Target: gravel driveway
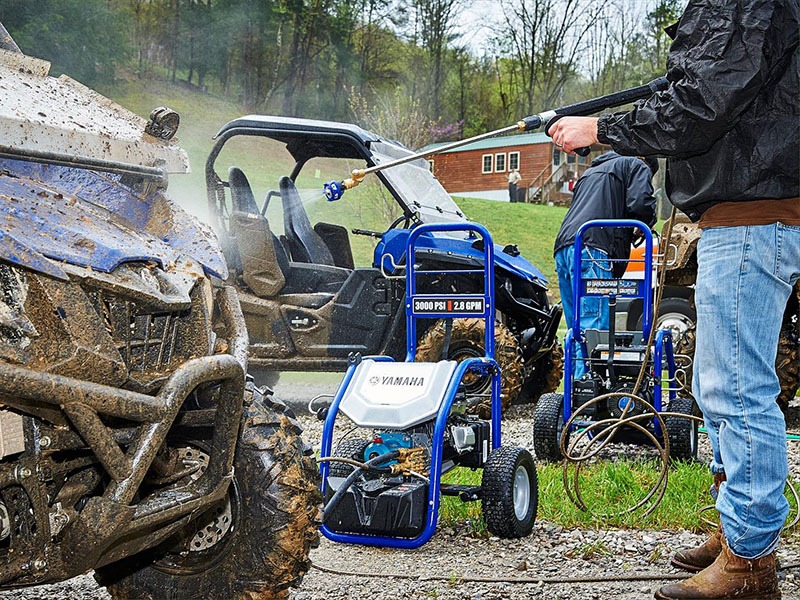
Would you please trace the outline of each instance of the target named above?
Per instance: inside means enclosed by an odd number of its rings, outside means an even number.
[[[466,532],[449,528],[438,531],[430,542],[416,550],[385,549],[335,543],[323,538],[319,547],[310,553],[314,566],[290,597],[294,600],[393,598],[428,598],[460,600],[521,599],[606,599],[639,600],[653,597],[653,591],[673,579],[685,576],[684,572],[669,567],[669,558],[676,549],[695,546],[704,540],[704,536],[685,531],[613,530],[567,530],[547,522],[537,521],[533,535],[521,540],[477,539],[469,537]],[[527,446],[532,452],[532,430],[533,410],[531,406],[515,406],[508,411],[503,423],[503,444]],[[778,555],[784,565],[796,564],[798,569],[786,569],[781,586],[783,599],[800,599],[800,561],[800,535],[785,538]],[[318,448],[322,425],[296,402],[297,412],[305,428],[305,437]],[[310,393],[325,393],[327,389],[308,389],[301,385],[289,389],[278,385],[279,396],[290,401]],[[794,477],[800,477],[800,442],[790,442],[791,466]],[[608,551],[591,555],[592,548]],[[701,453],[710,451],[701,447]]]
[[[522,540],[476,539],[457,529],[447,528],[438,531],[431,541],[418,550],[397,550],[333,543],[324,538],[311,555],[313,566],[299,588],[290,593],[291,600],[395,598],[410,599],[428,598],[461,600],[520,599],[616,599],[629,600],[649,598],[658,587],[684,574],[668,566],[669,556],[677,549],[698,544],[704,537],[687,531],[597,530],[568,530],[539,520],[532,535]],[[28,600],[36,599],[75,600],[110,598],[103,589],[98,588],[90,576],[82,576],[63,583],[0,594],[1,599]],[[279,381],[275,394],[294,405],[306,431],[305,438],[318,449],[322,425],[304,409],[308,399],[319,393],[331,392],[335,387],[333,383],[299,384],[295,381]],[[786,569],[781,573],[783,599],[800,599],[800,537],[795,535],[785,538],[778,556]],[[531,447],[532,411],[530,407],[512,407],[504,424],[504,443]],[[795,479],[800,477],[800,442],[792,441],[790,445],[790,466]],[[789,421],[791,429],[796,429],[796,410],[793,406]]]

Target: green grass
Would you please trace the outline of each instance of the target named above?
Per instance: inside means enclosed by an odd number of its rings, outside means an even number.
[[[702,519],[714,517],[713,511],[701,514],[701,510],[712,502],[708,490],[712,480],[707,467],[698,463],[682,463],[669,469],[667,486],[663,498],[652,513],[645,515],[643,509],[627,513],[650,489],[658,475],[657,468],[647,461],[623,460],[618,462],[605,461],[582,467],[580,479],[580,492],[588,510],[580,510],[566,493],[563,480],[563,468],[561,464],[537,464],[539,491],[539,503],[537,520],[544,520],[568,528],[644,528],[648,529],[706,531],[711,528]],[[453,497],[443,497],[439,525],[465,527],[470,534],[480,537],[489,536],[480,511],[480,502],[465,503]],[[442,481],[464,485],[480,485],[481,472],[463,468],[456,468],[445,475]],[[796,514],[797,507],[791,495],[787,493],[792,509],[789,520]],[[602,548],[587,548],[586,552],[602,552]],[[572,479],[574,472],[571,467],[568,473]]]

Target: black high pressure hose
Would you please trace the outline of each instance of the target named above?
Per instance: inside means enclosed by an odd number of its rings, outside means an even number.
[[[360,475],[362,471],[385,472],[390,472],[392,469],[379,467],[379,465],[388,461],[398,458],[400,454],[399,450],[394,450],[373,458],[364,463],[362,467],[354,469],[347,477],[322,510],[322,523],[326,522],[327,518],[340,502],[346,492]]]

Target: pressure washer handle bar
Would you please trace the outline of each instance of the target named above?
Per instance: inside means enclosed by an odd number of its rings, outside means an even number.
[[[640,230],[644,238],[645,248],[644,291],[645,295],[652,294],[652,271],[648,265],[652,264],[653,248],[653,236],[649,227],[641,221],[630,219],[602,219],[588,221],[581,226],[576,234],[574,243],[573,286],[573,304],[576,308],[580,306],[580,300],[583,296],[581,288],[581,257],[584,245],[583,240],[584,233],[591,228],[607,227],[611,228],[626,227],[632,227]],[[649,336],[653,316],[652,297],[648,297],[643,303],[643,314],[642,318],[644,337]],[[574,317],[572,325],[572,334],[574,339],[580,339],[580,320]]]
[[[494,358],[495,343],[494,334],[495,298],[494,283],[494,247],[491,235],[483,225],[470,222],[463,223],[434,223],[420,225],[411,230],[406,243],[406,307],[407,359],[414,360],[416,345],[416,321],[417,317],[430,318],[445,318],[476,317],[485,319],[485,346],[486,356]],[[417,315],[414,307],[416,299],[424,300],[432,295],[417,295],[417,277],[418,273],[415,256],[418,242],[421,236],[433,232],[471,232],[481,237],[483,242],[483,263],[482,268],[484,283],[483,294],[455,294],[481,302],[479,312],[460,314],[459,310],[440,312],[435,311]],[[431,273],[427,270],[421,273]]]

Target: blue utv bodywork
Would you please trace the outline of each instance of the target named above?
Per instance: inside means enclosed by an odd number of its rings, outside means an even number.
[[[202,264],[207,273],[223,278],[227,277],[227,267],[210,231],[188,216],[184,211],[157,189],[147,192],[140,191],[125,184],[123,175],[96,172],[82,169],[0,158],[0,247],[7,261],[62,279],[68,278],[59,263],[65,263],[109,273],[125,262],[154,262],[166,270],[185,254]]]
[[[484,254],[476,238],[467,236],[457,237],[446,235],[438,235],[432,232],[421,236],[416,243],[418,248],[447,255],[450,260],[461,260],[477,265]],[[408,229],[397,229],[386,232],[376,246],[374,254],[374,264],[387,272],[392,270],[394,266],[404,264],[408,236],[412,230]],[[506,251],[507,247],[494,243],[494,257],[495,269],[500,269],[530,282],[546,286],[548,281],[545,275],[530,262],[518,254],[514,255]]]

